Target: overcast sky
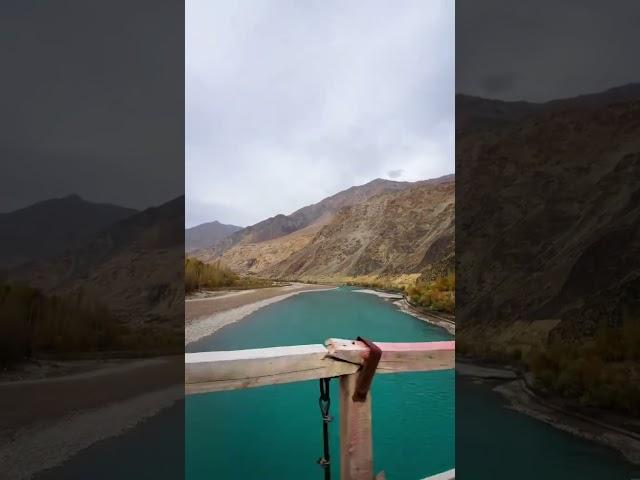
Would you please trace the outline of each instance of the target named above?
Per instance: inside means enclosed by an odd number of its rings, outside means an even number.
[[[239,2],[200,0],[186,0],[186,93],[185,160],[186,222],[188,226],[212,220],[246,226],[279,213],[286,214],[353,185],[362,184],[378,177],[414,181],[453,173],[454,89],[454,1],[435,1],[265,1]]]
[[[88,200],[113,203],[140,209],[163,203],[183,194],[184,182],[184,33],[183,6],[180,1],[160,2],[153,0],[90,2],[83,0],[44,2],[8,0],[0,2],[0,57],[2,61],[2,87],[0,91],[0,212],[10,211],[39,201],[76,193]]]
[[[457,0],[456,5],[456,91],[478,96],[508,100],[544,101],[603,91],[610,88],[640,81],[640,63],[638,59],[638,46],[640,42],[640,2],[633,0],[543,0],[515,2],[508,0]]]

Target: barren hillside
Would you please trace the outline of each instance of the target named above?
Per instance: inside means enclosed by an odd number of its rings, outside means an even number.
[[[361,203],[372,197],[381,193],[401,191],[416,184],[409,182],[400,182],[381,179],[376,179],[366,184],[352,187],[324,199],[317,203],[302,208],[289,215],[280,214],[238,231],[227,237],[210,248],[197,252],[198,258],[207,259],[219,257],[228,250],[238,244],[249,245],[269,241],[298,231],[309,226],[321,224],[343,207]],[[430,180],[426,183],[437,183],[451,178],[443,177],[438,179]]]
[[[454,181],[439,184],[422,184],[402,191],[380,194],[364,202],[341,209],[329,223],[321,229],[305,247],[268,270],[271,275],[289,278],[323,278],[352,277],[367,275],[384,276],[397,276],[405,274],[444,273],[453,266],[454,242]]]
[[[418,182],[392,182],[378,179],[363,186],[351,188],[311,206],[303,208],[290,216],[278,216],[236,233],[236,243],[232,245],[229,238],[215,248],[196,252],[197,257],[204,261],[220,261],[237,272],[275,278],[318,280],[343,280],[356,277],[399,277],[405,275],[434,277],[454,268],[454,177],[448,176],[437,179]],[[285,234],[274,236],[273,225],[294,225],[302,216],[311,223]],[[251,241],[256,237],[266,236],[267,240]]]
[[[529,321],[553,318],[562,320],[555,329],[556,335],[591,335],[600,321],[619,323],[626,312],[638,312],[637,298],[640,264],[640,101],[628,101],[633,94],[640,100],[640,89],[630,86],[603,93],[553,102],[537,107],[537,112],[498,127],[470,129],[458,134],[456,149],[459,189],[458,205],[465,213],[456,230],[459,244],[465,247],[458,253],[458,261],[465,267],[458,275],[458,297],[466,300],[457,306],[460,323]]]

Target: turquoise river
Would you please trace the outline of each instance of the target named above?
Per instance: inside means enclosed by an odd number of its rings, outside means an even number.
[[[454,443],[458,451],[456,473],[459,480],[533,480],[537,479],[626,480],[640,477],[640,468],[627,462],[615,451],[577,438],[510,409],[489,383],[478,383],[459,375],[455,384],[453,371],[386,375],[375,377],[373,385],[373,419],[375,464],[377,471],[384,469],[389,480],[418,480],[428,475],[450,469],[456,463]],[[315,461],[321,454],[321,420],[317,401],[319,385],[314,381],[301,383],[190,396],[118,437],[104,440],[74,456],[63,465],[38,475],[37,480],[140,478],[180,478],[186,473],[187,480],[266,479],[321,480],[322,471]],[[218,350],[319,343],[330,337],[354,338],[359,335],[382,341],[431,341],[451,339],[446,332],[398,311],[391,302],[346,288],[301,294],[271,305],[189,346],[189,351]],[[331,444],[334,462],[339,452],[337,417],[331,426]],[[333,416],[338,414],[337,385],[334,379],[331,386]],[[338,465],[333,464],[334,479],[338,477]],[[184,432],[184,445],[176,438]],[[183,452],[186,472],[181,470]],[[534,453],[545,451],[543,459]]]
[[[315,462],[322,452],[321,419],[318,404],[318,381],[191,396],[186,399],[185,412],[187,480],[212,479],[322,479],[322,470]],[[189,345],[189,351],[222,350],[319,343],[330,337],[351,338],[361,336],[380,341],[438,341],[452,338],[447,332],[398,311],[391,302],[369,295],[343,288],[336,290],[301,294],[263,308],[241,321],[223,328],[213,336]],[[375,378],[372,389],[375,470],[385,470],[388,478],[396,480],[414,480],[453,468],[455,444],[454,403],[454,371],[383,375]],[[333,422],[330,427],[334,478],[339,473],[338,390],[335,379],[331,384]]]

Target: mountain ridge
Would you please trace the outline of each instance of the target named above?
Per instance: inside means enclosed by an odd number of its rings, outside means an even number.
[[[522,100],[510,101],[475,96],[459,93],[455,97],[456,127],[456,136],[472,133],[476,134],[512,124],[521,121],[530,116],[546,112],[576,109],[590,109],[599,108],[613,104],[640,100],[640,83],[631,83],[610,88],[600,92],[593,92],[570,97],[540,102],[534,102]]]
[[[150,320],[168,320],[180,326],[183,277],[182,266],[183,252],[184,196],[180,196],[161,205],[149,208],[113,223],[80,245],[56,257],[40,261],[35,261],[8,272],[8,280],[27,284],[47,294],[66,295],[80,292],[104,305],[117,314],[119,319],[133,325],[138,325]]]
[[[209,247],[230,235],[243,228],[235,225],[225,224],[216,220],[204,223],[185,229],[185,251],[189,252]]]
[[[363,275],[383,275],[392,276],[429,274],[430,269],[444,273],[453,268],[453,212],[455,175],[451,174],[433,179],[414,182],[397,182],[379,179],[341,191],[315,204],[299,209],[289,216],[278,215],[234,234],[237,238],[224,240],[212,249],[195,252],[195,257],[206,262],[219,261],[241,274],[250,274],[275,278],[292,278],[313,280]],[[426,215],[437,204],[449,205],[449,209],[438,220],[446,227],[423,229],[419,221],[433,222],[440,212],[433,217]],[[350,253],[353,264],[343,256],[350,255],[342,248],[343,244],[354,247]],[[268,230],[274,220],[279,222],[277,226],[287,225],[291,228]],[[438,199],[430,197],[434,192],[440,192]],[[437,232],[427,241],[430,232]],[[341,262],[335,262],[336,258],[343,258]]]
[[[110,225],[137,213],[137,210],[107,203],[98,203],[85,200],[77,195],[73,194],[62,197],[41,201],[14,211],[0,214],[0,235],[3,240],[3,248],[0,254],[0,268],[10,269],[32,261],[40,261],[60,255],[65,251],[78,247],[88,239]]]
[[[233,246],[239,243],[256,243],[280,237],[297,231],[310,225],[325,215],[334,213],[341,207],[360,202],[385,191],[401,190],[421,182],[434,182],[447,181],[452,175],[446,175],[438,178],[417,182],[402,182],[377,178],[362,185],[353,186],[338,192],[313,204],[302,207],[288,215],[278,214],[234,233],[213,246],[209,256],[219,256]]]
[[[316,203],[302,207],[288,215],[280,214],[273,216],[237,232],[224,239],[212,248],[214,255],[219,256],[235,245],[241,243],[256,243],[274,239],[294,232],[308,226],[324,214],[334,212],[340,207],[382,191],[403,188],[407,182],[398,182],[380,179],[376,179],[360,186],[354,186],[336,193]]]
[[[452,262],[447,263],[447,258],[453,259],[454,193],[455,183],[451,181],[434,184],[419,182],[413,186],[398,192],[387,192],[376,195],[363,202],[341,208],[331,222],[322,227],[308,245],[268,271],[273,275],[287,277],[306,277],[318,279],[333,279],[339,277],[418,275],[431,274],[438,276],[446,274],[453,266]],[[429,259],[428,252],[437,241],[447,246]]]

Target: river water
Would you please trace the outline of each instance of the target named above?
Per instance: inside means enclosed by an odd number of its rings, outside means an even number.
[[[545,479],[626,480],[640,477],[640,468],[628,463],[617,452],[580,439],[507,408],[506,401],[487,383],[477,383],[448,371],[396,374],[376,376],[373,383],[373,414],[375,471],[385,470],[390,480],[416,480],[454,467],[456,446],[458,480]],[[64,465],[39,475],[38,479],[86,478],[101,479],[124,478],[180,478],[183,452],[187,479],[322,479],[322,470],[315,462],[322,452],[321,421],[318,405],[318,384],[313,381],[300,383],[192,396],[135,427],[122,436],[100,442],[73,457]],[[359,335],[380,341],[436,341],[453,339],[447,332],[398,311],[391,302],[347,288],[331,291],[304,293],[266,307],[208,337],[188,346],[188,351],[221,350],[315,343],[321,343],[328,337],[354,338]],[[338,387],[335,379],[331,385],[333,422],[330,427],[334,478],[338,477],[339,440],[338,435]],[[181,437],[184,417],[184,451]]]
[[[623,480],[640,479],[640,467],[627,462],[621,454],[614,450],[577,437],[508,408],[508,401],[493,389],[494,383],[473,381],[468,377],[456,375],[456,446],[458,453],[456,475],[458,480],[505,480],[509,479],[528,480],[566,480],[570,479],[591,480]]]
[[[320,479],[323,471],[315,462],[322,452],[321,419],[318,404],[318,385],[316,381],[191,396],[187,398],[185,409],[187,479]],[[438,341],[452,338],[447,332],[398,311],[391,302],[346,288],[336,290],[305,293],[271,305],[216,333],[189,346],[189,351],[220,350],[320,343],[329,337],[346,338],[365,337],[380,341]],[[454,373],[450,371],[395,374],[375,376],[372,389],[375,470],[385,470],[388,478],[414,480],[454,467]],[[332,413],[335,419],[330,428],[334,477],[339,473],[338,385],[335,379],[332,383]]]

